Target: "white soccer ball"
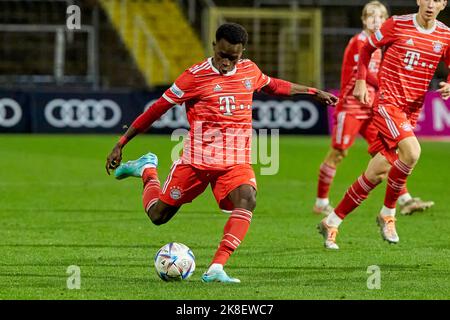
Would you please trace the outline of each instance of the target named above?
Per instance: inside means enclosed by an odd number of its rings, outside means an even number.
[[[162,280],[167,281],[184,280],[189,278],[195,270],[195,257],[191,249],[182,243],[171,242],[165,245],[156,253],[154,261],[157,274]]]

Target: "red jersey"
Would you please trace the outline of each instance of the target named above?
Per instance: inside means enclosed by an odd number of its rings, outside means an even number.
[[[232,71],[223,75],[212,65],[212,57],[200,63],[195,65],[185,71],[163,95],[164,99],[173,104],[184,104],[190,128],[189,133],[184,142],[183,154],[181,159],[183,163],[190,164],[200,169],[224,169],[237,164],[251,163],[252,115],[252,108],[253,92],[258,90],[270,83],[270,78],[261,72],[255,63],[247,59],[240,60]]]
[[[450,39],[450,30],[446,25],[436,20],[434,26],[430,29],[423,29],[417,22],[416,14],[393,16],[384,23],[381,28],[369,38],[369,43],[376,48],[386,47],[379,74],[380,89],[378,105],[394,105],[406,112],[415,121],[423,104],[424,98],[431,80],[440,61],[444,60],[447,66],[450,65],[449,43]]]
[[[354,114],[357,119],[365,119],[370,118],[372,110],[370,105],[361,104],[357,99],[353,97],[353,90],[355,85],[357,73],[357,67],[359,59],[359,52],[368,39],[368,35],[364,30],[362,32],[352,37],[345,49],[341,73],[341,80],[340,97],[339,102],[336,107],[336,112],[345,111],[348,113]],[[372,54],[368,69],[368,77],[372,77],[373,79],[377,79],[382,56],[382,50],[376,50]],[[376,89],[368,81],[367,84],[368,89],[374,98]]]

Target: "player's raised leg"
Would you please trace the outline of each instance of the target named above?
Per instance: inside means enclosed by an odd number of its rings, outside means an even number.
[[[145,169],[148,168],[152,168],[156,169],[158,164],[158,159],[156,155],[150,152],[135,160],[128,161],[123,163],[115,169],[114,174],[115,178],[120,180],[125,178],[132,177],[142,177]]]
[[[171,219],[179,209],[179,206],[172,206],[165,203],[159,199],[161,191],[157,170],[158,163],[158,159],[156,155],[152,153],[148,153],[135,160],[129,161],[120,165],[114,172],[116,179],[123,179],[129,177],[142,177],[144,187],[143,192],[143,204],[145,211],[152,222],[156,225],[160,225],[165,223]]]

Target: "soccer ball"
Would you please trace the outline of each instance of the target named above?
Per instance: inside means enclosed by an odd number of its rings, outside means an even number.
[[[195,269],[195,257],[191,249],[182,243],[171,242],[163,246],[155,255],[154,262],[157,274],[163,281],[175,281],[188,279],[193,273]]]

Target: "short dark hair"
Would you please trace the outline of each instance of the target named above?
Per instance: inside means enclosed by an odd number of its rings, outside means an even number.
[[[224,39],[227,41],[232,44],[237,44],[241,43],[244,47],[246,45],[248,40],[248,36],[247,32],[244,27],[239,24],[235,23],[227,23],[223,24],[217,29],[216,34],[216,41],[221,41],[219,40]]]

